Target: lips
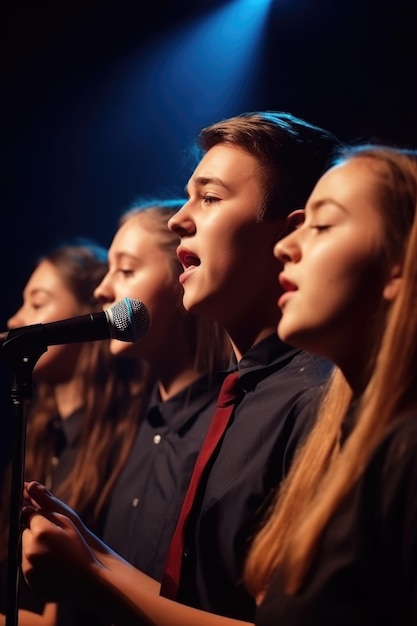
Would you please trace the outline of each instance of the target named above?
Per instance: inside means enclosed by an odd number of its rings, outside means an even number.
[[[286,278],[283,274],[282,272],[279,276],[279,282],[284,291],[288,292],[295,291],[297,290],[297,286]]]
[[[200,259],[194,254],[189,250],[178,246],[177,251],[177,256],[182,264],[184,269],[183,273],[179,275],[179,280],[180,284],[184,286],[186,282],[193,274],[201,263]]]
[[[190,251],[186,249],[182,248],[177,248],[177,255],[179,259],[185,270],[191,267],[195,267],[199,266],[201,262],[199,258]]]
[[[296,285],[290,281],[281,273],[278,279],[280,284],[284,291],[284,292],[279,299],[277,303],[278,307],[283,310],[288,301],[291,297],[291,294],[298,289]]]

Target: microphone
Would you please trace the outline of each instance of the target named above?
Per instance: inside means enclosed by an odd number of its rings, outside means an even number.
[[[146,335],[150,327],[150,314],[143,302],[133,299],[125,298],[105,310],[49,323],[23,326],[0,334],[0,349],[7,351],[14,343],[26,350],[32,344],[37,345],[41,342],[47,346],[108,339],[113,338],[122,341],[135,343]]]

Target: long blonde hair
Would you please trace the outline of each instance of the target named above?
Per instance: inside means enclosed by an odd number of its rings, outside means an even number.
[[[384,228],[384,251],[387,267],[398,263],[402,268],[402,281],[399,294],[389,310],[384,310],[383,331],[376,336],[371,356],[373,367],[358,406],[355,425],[343,448],[340,444],[341,427],[352,398],[352,392],[340,370],[335,368],[320,408],[314,428],[297,455],[288,476],[281,486],[265,523],[254,540],[246,563],[245,582],[255,597],[261,598],[278,566],[283,567],[286,593],[294,593],[301,585],[310,565],[326,523],[362,473],[372,453],[391,427],[411,409],[417,407],[417,219],[417,154],[410,150],[398,150],[390,147],[365,145],[355,147],[343,153],[342,160],[361,158],[368,159],[377,178],[378,194],[377,200]]]

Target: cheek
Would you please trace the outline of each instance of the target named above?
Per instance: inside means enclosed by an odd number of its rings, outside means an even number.
[[[179,288],[180,287],[177,276],[174,276],[170,267],[165,263],[162,267],[160,263],[151,265],[146,271],[141,272],[137,277],[135,281],[126,285],[123,293],[119,289],[119,298],[128,297],[136,299],[144,303],[153,317],[160,308],[164,306],[166,298],[172,298],[171,294],[175,291],[182,294]]]
[[[375,272],[375,265],[369,262],[369,259],[353,258],[347,263],[338,263],[336,259],[325,268],[320,277],[309,285],[310,297],[309,302],[313,311],[331,316],[343,315],[343,313],[353,314],[357,310],[358,314],[372,306],[379,297],[380,289],[380,284]]]
[[[321,268],[322,271],[317,273],[315,279],[311,280],[309,287],[310,298],[312,306],[318,310],[322,309],[342,307],[344,302],[354,299],[356,294],[359,281],[358,268],[355,263],[343,264],[345,263],[339,263],[337,258],[328,261],[327,265]]]
[[[269,246],[264,235],[261,236],[253,223],[241,225],[237,230],[226,230],[217,236],[210,250],[210,274],[212,279],[221,282],[228,282],[231,287],[240,282],[247,285],[249,276],[256,273],[258,265],[264,267],[264,262],[273,259],[272,250],[272,242]]]
[[[153,324],[156,319],[162,316],[163,317],[170,315],[172,311],[177,310],[182,301],[183,290],[179,282],[173,283],[169,277],[164,277],[164,280],[156,282],[151,286],[149,284],[147,289],[143,289],[141,295],[141,299],[149,310],[152,318]]]
[[[340,325],[347,326],[351,321],[355,323],[368,316],[377,308],[381,298],[382,283],[380,273],[380,260],[372,255],[349,254],[342,256],[336,253],[331,258],[328,254],[324,259],[312,258],[305,262],[308,269],[304,274],[299,290],[285,308],[279,327],[279,333],[282,339],[287,340],[291,333],[302,327],[314,329]]]
[[[124,353],[130,349],[131,349],[131,344],[127,342],[120,341],[113,339],[110,342],[109,347],[111,354],[116,355],[123,353]]]
[[[115,282],[109,289],[109,294],[111,293],[112,297],[116,302],[125,298],[129,298],[141,301],[144,299],[142,297],[144,290],[140,283],[129,283],[125,281],[124,283],[119,283]]]

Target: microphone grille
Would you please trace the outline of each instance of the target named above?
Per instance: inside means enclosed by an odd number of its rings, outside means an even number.
[[[140,301],[128,298],[122,300],[117,302],[107,310],[112,331],[112,337],[117,340],[135,343],[146,335],[150,328],[151,321],[149,312],[146,306]]]

